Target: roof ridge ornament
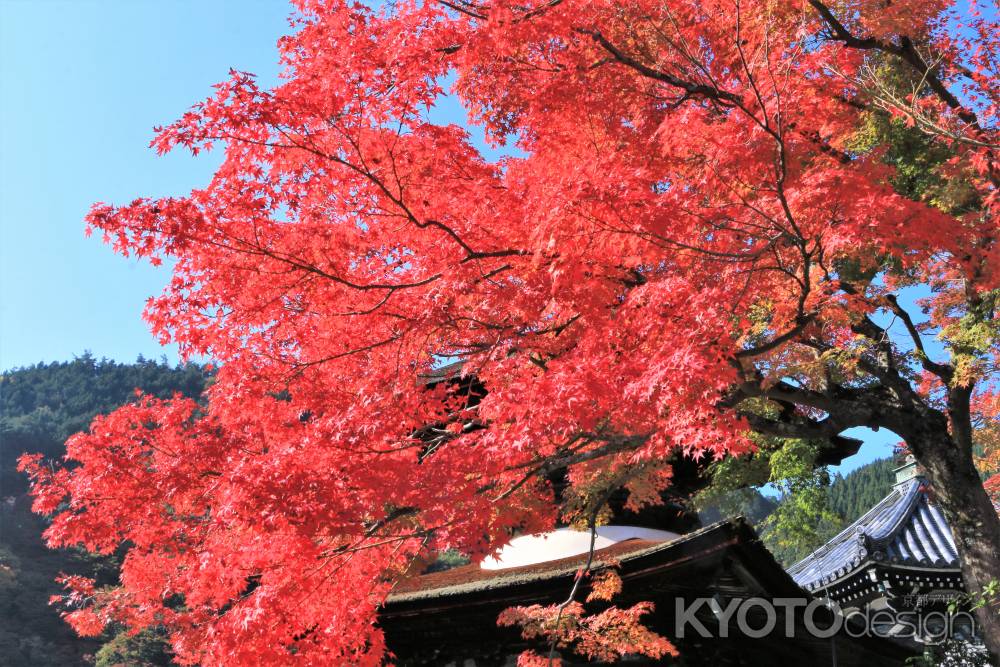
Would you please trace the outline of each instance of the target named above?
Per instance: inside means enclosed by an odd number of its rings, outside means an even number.
[[[911,480],[917,478],[924,479],[924,474],[923,469],[912,454],[907,454],[903,460],[902,464],[893,470],[895,477],[894,488],[898,488],[906,484]]]

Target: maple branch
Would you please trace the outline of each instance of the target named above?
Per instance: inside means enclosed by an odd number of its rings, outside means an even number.
[[[725,106],[738,106],[742,103],[737,96],[713,86],[690,82],[668,73],[650,67],[626,54],[605,38],[600,31],[575,28],[575,32],[589,36],[616,59],[621,63],[637,71],[645,76],[668,84],[685,91],[686,96],[693,97],[699,97],[713,100]]]
[[[840,164],[845,165],[851,164],[854,159],[849,152],[837,149],[821,136],[817,130],[799,130],[795,122],[790,122],[787,126],[789,129],[794,131],[817,147],[821,152],[837,160]]]
[[[358,538],[350,544],[344,544],[323,552],[323,556],[328,558],[337,555],[353,553],[363,548],[372,548],[401,539],[407,539],[420,536],[429,531],[433,533],[433,529],[427,529],[404,535],[391,538],[384,542],[380,542],[359,547],[365,540],[375,536],[384,527],[400,519],[417,515],[420,511],[419,508],[406,506],[397,508],[391,511],[384,517],[369,524]]]
[[[889,294],[885,298],[892,311],[903,323],[913,342],[915,350],[923,368],[939,377],[945,384],[949,384],[954,374],[954,367],[950,364],[944,364],[931,360],[927,354],[921,337],[909,313],[901,307],[895,295]]]
[[[438,3],[467,16],[481,20],[485,20],[489,18],[486,15],[476,12],[468,8],[468,3],[457,4],[444,0],[437,0]]]
[[[334,123],[331,123],[351,146],[362,162],[360,166],[336,155],[331,154],[312,145],[307,145],[297,140],[288,130],[276,124],[270,126],[290,143],[284,144],[273,141],[266,141],[228,134],[205,137],[210,139],[235,141],[272,148],[297,148],[344,167],[370,181],[393,204],[398,208],[405,218],[420,229],[435,228],[444,232],[458,244],[466,253],[463,262],[479,259],[531,254],[527,251],[510,249],[495,251],[476,251],[464,241],[458,233],[448,225],[436,219],[420,220],[402,199],[402,191],[397,197],[386,184],[367,167],[359,145],[351,136]],[[309,131],[303,131],[303,136],[310,137]]]
[[[365,163],[365,159],[361,149],[356,140],[334,123],[332,126],[337,129],[354,150],[361,162],[361,166],[356,165],[349,161],[316,148],[311,149],[314,154],[323,156],[337,164],[341,165],[365,178],[377,187],[389,201],[396,205],[408,220],[421,229],[432,227],[442,230],[456,242],[469,256],[478,255],[451,227],[437,220],[433,219],[422,221],[416,216],[403,200],[403,190],[397,175],[398,196],[392,193],[383,180],[377,177]],[[297,143],[279,126],[274,127],[293,143]],[[390,150],[389,156],[395,172],[395,157]]]
[[[818,409],[830,413],[836,409],[838,400],[846,400],[846,396],[836,398],[830,394],[816,391],[803,387],[793,385],[786,381],[782,380],[772,383],[765,384],[762,379],[746,382],[739,386],[729,398],[723,400],[719,405],[726,406],[733,406],[741,402],[746,398],[766,398],[782,403],[801,405]]]
[[[309,361],[305,361],[293,362],[293,364],[301,373],[301,370],[310,367],[363,352],[370,351],[392,343],[400,339],[403,335],[395,335],[373,343],[355,348],[346,351]]]
[[[470,251],[468,255],[458,262],[462,264],[475,260],[490,258],[498,258],[516,256],[527,256],[531,254],[529,251],[514,249],[503,249],[505,250],[487,251]]]
[[[583,568],[576,572],[573,584],[568,596],[558,607],[556,618],[554,622],[553,635],[550,644],[547,658],[549,667],[554,664],[555,655],[558,639],[558,631],[564,611],[574,601],[583,578],[592,566],[596,543],[596,520],[599,510],[603,503],[602,501],[591,513],[588,519],[588,526],[590,534],[590,541],[587,554],[587,559]],[[610,497],[610,493],[606,493],[605,501]]]
[[[613,454],[638,448],[647,440],[649,436],[631,436],[611,437],[580,433],[569,441],[562,452],[535,462],[515,466],[512,470],[533,466],[521,479],[493,500],[498,502],[510,496],[533,478],[544,475],[564,467],[600,458]],[[594,449],[580,452],[581,449],[597,440],[605,440],[605,444]],[[570,447],[575,441],[582,441],[581,445]]]
[[[895,392],[899,400],[905,403],[924,406],[924,404],[907,379],[901,376],[896,361],[896,355],[887,329],[878,325],[867,315],[861,315],[852,322],[850,327],[853,332],[866,338],[874,344],[876,355],[874,359],[861,353],[854,356],[862,369],[876,377],[881,383]],[[840,280],[840,287],[845,293],[854,296],[860,296],[860,290],[846,281]]]
[[[801,334],[806,327],[814,320],[815,314],[811,314],[798,318],[794,327],[784,333],[774,337],[770,340],[757,346],[739,351],[734,355],[738,359],[742,359],[755,357],[763,355],[777,348]]]
[[[1000,148],[1000,143],[983,139],[983,133],[974,133],[980,137],[972,136],[965,132],[969,127],[964,121],[959,123],[958,128],[950,128],[930,114],[921,109],[920,102],[923,90],[927,82],[928,73],[938,66],[939,58],[912,88],[908,95],[902,96],[897,92],[893,83],[886,82],[877,68],[866,65],[861,69],[862,74],[858,76],[851,76],[832,66],[830,70],[849,81],[872,98],[875,106],[888,112],[902,114],[925,134],[944,137],[950,140],[993,150]]]
[[[550,1],[537,8],[530,10],[514,21],[514,23],[519,23],[528,20],[544,13],[562,3],[563,0],[550,0]]]
[[[936,95],[958,114],[961,119],[981,133],[982,128],[975,113],[964,106],[933,71],[916,49],[912,40],[906,36],[901,36],[898,45],[872,37],[857,37],[834,15],[830,8],[820,0],[809,0],[810,5],[817,11],[832,32],[831,38],[844,43],[848,47],[863,50],[878,50],[898,57],[917,71]]]
[[[365,537],[371,537],[379,530],[388,524],[401,518],[413,516],[419,513],[419,509],[415,507],[400,507],[391,511],[384,517],[372,523],[365,531]]]
[[[590,511],[588,515],[588,527],[590,534],[590,542],[584,567],[577,571],[569,595],[558,607],[548,654],[548,667],[554,665],[555,651],[559,637],[558,632],[565,609],[574,602],[582,581],[592,567],[596,544],[596,527],[597,519],[601,509],[618,489],[630,478],[637,474],[638,470],[634,469],[621,475],[602,492],[600,496],[593,499]]]
[[[275,260],[283,262],[301,270],[309,272],[356,290],[362,291],[375,290],[389,290],[393,291],[424,286],[441,278],[442,274],[438,273],[424,279],[407,283],[374,283],[366,284],[356,283],[330,273],[312,264],[306,263],[290,255],[283,256],[275,251],[266,248],[258,244],[254,245],[244,241],[245,245],[263,255]]]
[[[791,235],[803,259],[802,280],[795,276],[802,289],[799,299],[800,313],[808,297],[810,289],[809,264],[811,259],[806,240],[793,214],[785,192],[785,183],[787,176],[787,151],[780,122],[777,128],[773,127],[761,95],[747,63],[744,58],[743,63],[762,112],[763,120],[748,109],[739,96],[721,89],[714,81],[712,85],[691,82],[666,72],[655,69],[626,54],[603,36],[600,31],[575,28],[575,32],[588,35],[617,60],[646,77],[661,81],[685,91],[684,96],[676,102],[677,106],[690,97],[710,99],[725,106],[737,108],[774,139],[777,148],[776,165],[775,193],[785,219],[792,230]],[[738,47],[742,57],[742,46]]]

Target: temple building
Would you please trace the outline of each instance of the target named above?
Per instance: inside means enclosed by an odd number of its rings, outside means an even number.
[[[621,664],[729,667],[769,665],[819,665],[835,667],[904,667],[937,629],[926,625],[911,637],[897,624],[898,614],[886,613],[874,620],[879,630],[856,612],[940,610],[963,587],[956,549],[949,529],[913,463],[899,468],[892,492],[845,531],[787,571],[773,557],[745,518],[731,518],[703,527],[687,501],[709,481],[704,463],[681,457],[671,461],[674,482],[659,506],[632,513],[625,508],[624,493],[609,500],[615,524],[597,528],[590,572],[614,567],[624,586],[612,603],[622,609],[647,600],[655,606],[642,623],[677,646],[679,657],[658,660],[626,655]],[[591,533],[562,528],[545,534],[517,536],[492,559],[400,580],[379,613],[379,621],[396,664],[454,667],[515,666],[520,652],[530,649],[544,655],[548,648],[543,640],[524,640],[519,628],[497,626],[498,616],[508,607],[563,604],[590,555]],[[461,364],[452,364],[426,377],[429,386],[448,381],[473,407],[487,391],[474,377],[460,375]],[[817,465],[835,464],[858,451],[860,441],[839,436],[820,452]],[[597,664],[563,650],[560,657],[564,666]],[[550,479],[557,499],[566,481],[555,475]],[[610,603],[588,602],[588,613],[599,612]],[[575,600],[586,600],[588,584],[584,583]],[[837,605],[849,612],[848,618],[836,614]]]
[[[599,532],[592,570],[615,566],[624,586],[615,604],[623,608],[641,601],[652,601],[656,609],[643,619],[647,626],[675,643],[681,656],[657,661],[630,655],[620,664],[632,665],[654,664],[725,667],[769,665],[833,665],[837,667],[903,666],[913,652],[895,642],[872,636],[818,635],[811,628],[830,629],[835,620],[825,604],[768,610],[747,600],[808,599],[793,579],[778,564],[746,521],[738,517],[680,535],[664,531],[624,526],[607,526]],[[497,627],[498,614],[509,606],[558,604],[565,600],[576,575],[587,561],[590,534],[563,529],[546,535],[517,538],[494,559],[404,580],[390,595],[379,617],[389,646],[400,665],[438,665],[456,667],[513,666],[520,651],[530,648],[545,654],[545,643],[524,641],[518,628]],[[721,622],[718,610],[729,608],[732,600],[747,605]],[[597,664],[564,652],[562,665]]]
[[[963,613],[948,617],[948,605],[964,593],[960,563],[951,530],[915,462],[911,458],[896,470],[896,481],[891,492],[864,515],[820,548],[790,568],[789,573],[797,584],[814,596],[835,601],[848,614],[866,614],[887,635],[906,643],[923,644],[940,640],[944,634],[969,634],[972,615]]]

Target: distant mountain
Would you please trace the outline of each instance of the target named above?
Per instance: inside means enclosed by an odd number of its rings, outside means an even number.
[[[47,604],[50,596],[63,592],[54,580],[60,572],[88,574],[107,584],[117,583],[117,561],[113,558],[94,557],[80,550],[48,550],[40,537],[48,522],[31,512],[26,478],[15,470],[17,458],[24,453],[41,453],[54,459],[63,456],[66,437],[87,428],[95,415],[109,412],[135,398],[135,389],[164,398],[180,393],[192,397],[200,396],[211,377],[199,365],[171,366],[164,362],[140,358],[133,364],[123,364],[86,354],[71,361],[36,365],[0,373],[0,664],[11,667],[36,667],[123,663],[131,666],[166,664],[161,643],[151,646],[109,635],[96,641],[81,639],[60,619],[58,609]],[[101,642],[110,640],[105,648],[101,650]]]
[[[845,524],[850,524],[884,498],[891,491],[894,480],[894,469],[897,465],[891,457],[876,460],[858,468],[844,476],[838,474],[833,478],[829,491],[831,508],[844,519]]]
[[[708,525],[737,514],[744,516],[753,526],[759,526],[779,505],[779,499],[766,496],[756,489],[752,488],[745,488],[733,492],[726,497],[698,511],[698,517],[703,525]]]
[[[793,564],[827,541],[882,500],[892,490],[895,462],[890,458],[873,461],[858,468],[845,476],[837,475],[825,482],[805,486],[800,489],[777,497],[769,497],[750,487],[740,488],[717,498],[699,511],[699,518],[704,525],[725,517],[741,514],[748,518],[760,535],[763,542],[780,563],[786,566]]]

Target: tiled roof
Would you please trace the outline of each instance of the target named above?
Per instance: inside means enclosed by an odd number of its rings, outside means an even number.
[[[895,486],[892,492],[865,514],[823,546],[791,567],[788,572],[799,585],[808,590],[823,588],[871,562],[937,569],[956,569],[960,567],[953,537],[950,528],[940,510],[927,496],[924,480],[913,478]]]
[[[426,384],[434,384],[443,380],[449,380],[457,378],[462,375],[462,370],[466,362],[463,360],[459,360],[432,369],[428,371],[420,376]]]
[[[389,596],[389,602],[396,601],[429,598],[503,587],[509,585],[551,579],[562,575],[574,573],[586,564],[587,554],[583,554],[537,564],[496,570],[483,569],[477,564],[471,564],[400,581]],[[659,542],[631,539],[594,551],[594,567],[599,567],[609,560],[618,561],[663,544]]]
[[[401,580],[389,595],[387,602],[408,602],[504,588],[532,582],[541,582],[572,575],[586,565],[587,553],[560,559],[524,566],[495,570],[483,569],[477,563]],[[639,539],[629,539],[595,551],[591,567],[598,569],[612,563],[619,564],[661,552],[684,547],[687,543],[717,533],[721,538],[746,525],[742,517],[726,521],[721,521],[670,540],[662,541]]]

